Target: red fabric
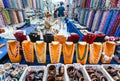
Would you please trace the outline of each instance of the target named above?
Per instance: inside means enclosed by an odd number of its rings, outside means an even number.
[[[93,33],[88,33],[88,34],[84,36],[83,41],[85,41],[90,44],[92,44],[96,38],[96,35]]]
[[[114,8],[117,7],[118,1],[119,0],[114,0],[112,4],[113,9]]]
[[[77,43],[79,41],[80,37],[78,34],[70,34],[72,35],[68,37],[68,41],[72,41],[73,43]]]

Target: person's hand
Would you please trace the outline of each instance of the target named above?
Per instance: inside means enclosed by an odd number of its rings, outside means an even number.
[[[56,20],[56,24],[58,24],[58,20]]]

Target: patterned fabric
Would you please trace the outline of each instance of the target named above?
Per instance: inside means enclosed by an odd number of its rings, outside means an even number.
[[[106,23],[105,24],[102,32],[105,33],[107,30],[111,19],[113,15],[113,11],[109,11],[111,12],[108,14],[107,20],[106,18]]]
[[[114,25],[110,32],[110,36],[113,36],[114,35],[117,28],[120,23],[120,12],[119,15],[118,15]]]
[[[98,8],[101,8],[102,2],[104,0],[99,0],[98,4]]]
[[[120,0],[119,0],[117,6],[119,9],[120,7]]]
[[[118,11],[114,11],[113,15],[111,20],[107,31],[106,32],[107,35],[110,35],[110,32],[113,26],[114,25],[117,18],[117,16],[119,12]]]
[[[117,7],[118,1],[120,0],[113,0],[112,6],[113,8]]]
[[[91,0],[87,0],[86,4],[86,8],[90,8],[90,4]]]
[[[106,0],[106,5],[105,3],[106,7],[107,8],[111,8],[112,6],[112,0]]]
[[[5,26],[6,25],[5,22],[2,12],[0,10],[0,28]]]
[[[89,14],[89,10],[87,9],[85,16],[84,25],[87,25],[88,18]]]
[[[103,15],[101,23],[99,29],[99,30],[101,33],[103,29],[106,22],[107,16],[108,18],[109,11],[105,11]]]
[[[115,33],[114,36],[116,37],[120,37],[120,23],[118,27],[119,28],[117,28]]]
[[[9,14],[7,10],[5,9],[3,9],[2,12],[6,22],[6,24],[9,24],[7,25],[11,24],[11,22]]]
[[[91,0],[90,7],[91,8],[93,8],[94,2],[94,0]]]
[[[85,9],[82,9],[81,15],[80,18],[80,23],[83,24],[84,24],[84,20],[85,14]]]
[[[0,0],[0,8],[4,8],[4,5],[2,0]]]
[[[2,0],[4,4],[5,9],[6,8],[10,8],[10,5],[8,0]]]
[[[101,8],[105,8],[106,0],[102,0],[102,3]]]

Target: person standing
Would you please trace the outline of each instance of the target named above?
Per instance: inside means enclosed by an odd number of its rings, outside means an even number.
[[[59,21],[60,28],[61,30],[62,25],[64,29],[64,14],[65,8],[63,6],[64,3],[62,2],[60,2],[60,6],[57,8],[58,14],[59,19],[58,17]]]

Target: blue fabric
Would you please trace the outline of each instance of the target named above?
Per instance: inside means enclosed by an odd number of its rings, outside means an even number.
[[[6,8],[10,8],[10,5],[8,0],[2,0],[4,4],[5,9]]]
[[[64,17],[64,13],[65,9],[63,6],[61,6],[57,9],[58,13],[58,17]]]
[[[114,25],[117,18],[117,16],[119,13],[119,11],[114,11],[113,15],[111,20],[107,31],[106,34],[109,36],[111,30]]]
[[[22,0],[23,8],[26,8],[27,6],[27,0]]]
[[[87,25],[89,13],[89,10],[87,10],[87,12],[85,13],[87,13],[85,17],[85,20],[84,25]]]
[[[117,29],[114,35],[116,37],[120,37],[120,24],[119,24]]]
[[[105,33],[108,28],[108,26],[112,17],[113,13],[113,11],[109,11],[111,12],[108,14],[107,20],[106,18],[106,23],[105,24],[102,32]]]
[[[102,2],[104,0],[99,0],[98,4],[98,8],[101,8]]]

